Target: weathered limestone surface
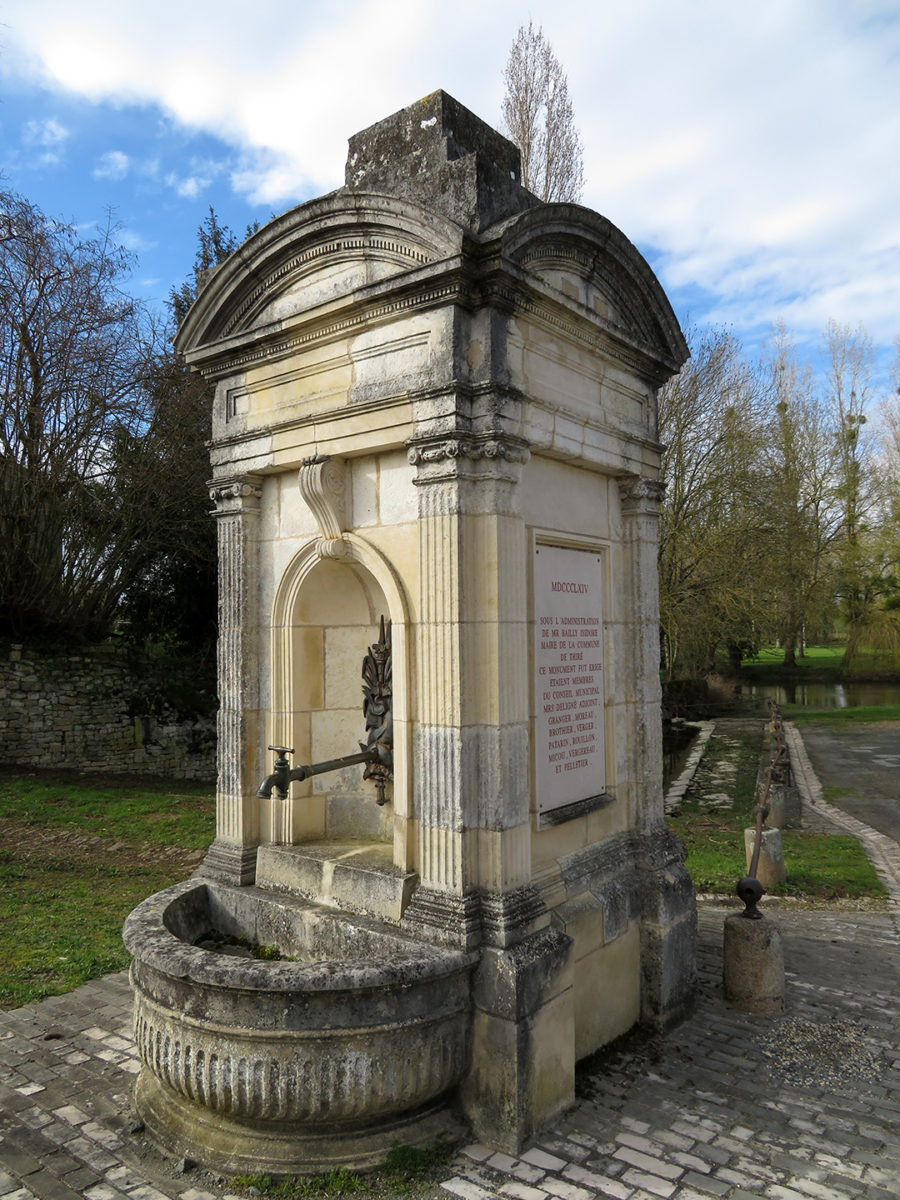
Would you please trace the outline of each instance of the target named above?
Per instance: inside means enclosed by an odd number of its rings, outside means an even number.
[[[520,187],[517,150],[443,92],[438,92],[352,138],[344,188],[274,219],[213,273],[179,332],[179,350],[215,384],[211,489],[221,518],[223,703],[218,835],[206,865],[208,875],[362,912],[367,884],[349,880],[362,847],[368,871],[386,855],[384,887],[371,887],[381,918],[425,944],[474,955],[468,1068],[458,1094],[478,1137],[512,1151],[574,1099],[574,1062],[641,1020],[664,1029],[688,1010],[693,989],[694,901],[681,846],[665,833],[662,804],[656,582],[659,453],[655,394],[688,353],[671,308],[647,264],[623,234],[600,215],[572,204],[543,205]],[[395,772],[389,803],[377,813],[358,767],[293,785],[288,799],[256,797],[257,782],[271,769],[266,744],[292,747],[301,763],[354,751],[361,732],[358,664],[382,614],[392,622]]]
[[[787,878],[780,828],[762,828],[759,855],[755,876],[765,890],[771,890]],[[756,828],[746,828],[744,833],[746,864],[749,871],[756,844]]]
[[[274,895],[189,881],[149,898],[129,916],[123,936],[134,956],[135,1036],[141,1057],[155,1066],[140,1077],[137,1102],[168,1150],[182,1155],[201,1143],[205,1162],[227,1172],[254,1171],[261,1166],[289,1173],[349,1158],[358,1165],[376,1165],[406,1127],[405,1112],[424,1108],[458,1082],[468,1066],[470,954],[429,947],[362,921],[350,925],[338,914]],[[198,944],[214,927],[221,936],[277,945],[295,961],[270,962],[209,952]],[[433,1116],[425,1127],[436,1134],[441,1131]]]
[[[723,979],[725,997],[736,1007],[751,1013],[768,1014],[780,1012],[783,1008],[785,983],[782,938],[778,925],[766,916],[755,919],[746,919],[740,912],[726,917],[724,922]]]

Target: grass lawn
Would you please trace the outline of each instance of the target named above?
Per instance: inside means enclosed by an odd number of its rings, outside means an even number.
[[[333,1168],[327,1173],[311,1176],[276,1178],[260,1174],[234,1176],[231,1180],[232,1186],[244,1190],[254,1189],[252,1194],[279,1200],[323,1200],[350,1195],[389,1197],[399,1197],[418,1191],[431,1180],[436,1181],[446,1177],[446,1167],[453,1153],[453,1144],[435,1144],[421,1148],[395,1143],[388,1151],[383,1166],[363,1176],[344,1167]]]
[[[204,784],[97,777],[81,780],[56,772],[23,772],[17,775],[7,771],[0,775],[0,1008],[14,1007],[69,990],[90,979],[127,966],[129,959],[121,940],[121,927],[129,911],[148,895],[188,875],[201,851],[214,837],[214,787]]]
[[[725,733],[719,725],[711,738],[692,785],[678,811],[666,818],[670,827],[688,847],[687,866],[698,892],[733,896],[737,881],[747,873],[743,830],[755,824],[752,812],[757,771],[763,741],[757,723],[747,722]],[[789,879],[772,893],[814,902],[884,898],[887,894],[857,838],[850,836],[783,830],[781,839]]]
[[[804,654],[797,657],[796,668],[784,668],[784,650],[779,648],[761,648],[757,654],[743,659],[741,667],[741,673],[743,677],[763,680],[769,675],[789,673],[798,676],[810,676],[814,674],[822,679],[836,677],[841,671],[845,650],[844,644],[819,646],[807,646]]]
[[[204,849],[214,837],[214,786],[210,783],[147,779],[131,776],[116,777],[95,775],[82,780],[70,772],[49,771],[12,773],[8,770],[0,773],[0,818],[31,827],[87,833],[113,838],[193,849]]]
[[[105,777],[77,778],[62,772],[0,772],[0,1008],[13,1007],[68,990],[129,963],[119,932],[129,911],[148,895],[187,876],[214,835],[214,788],[208,784]],[[730,894],[745,871],[742,830],[749,824],[761,740],[756,725],[749,723],[750,732],[728,747],[714,734],[697,775],[708,780],[727,755],[737,756],[733,803],[725,808],[709,808],[690,796],[669,824],[689,847],[688,867],[699,891]],[[850,837],[827,837],[800,832],[782,834],[790,878],[780,893],[817,900],[884,896],[884,891],[857,840]],[[827,715],[846,721],[854,710],[840,710]]]

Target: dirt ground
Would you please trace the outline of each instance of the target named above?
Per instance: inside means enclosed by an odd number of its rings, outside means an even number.
[[[14,849],[18,859],[65,859],[74,865],[82,861],[96,866],[107,861],[121,870],[133,866],[156,867],[173,874],[186,876],[198,866],[204,857],[204,850],[189,850],[143,842],[135,843],[69,831],[40,828],[22,824],[7,818],[0,818],[0,846]]]

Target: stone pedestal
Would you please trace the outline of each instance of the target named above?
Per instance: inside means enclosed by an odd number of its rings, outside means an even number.
[[[723,981],[725,998],[736,1007],[750,1013],[769,1014],[781,1012],[784,1002],[784,965],[781,933],[776,924],[766,916],[749,919],[740,914],[733,914],[726,917],[724,925],[724,962]]]
[[[572,938],[549,929],[521,942],[509,950],[485,948],[475,976],[473,1037],[475,1045],[471,1069],[461,1088],[461,1102],[478,1139],[516,1155],[528,1139],[574,1103],[575,1042],[572,1035],[574,1012]]]

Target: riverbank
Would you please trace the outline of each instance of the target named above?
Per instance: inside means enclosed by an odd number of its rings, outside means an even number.
[[[758,718],[720,718],[705,728],[706,744],[690,779],[673,786],[666,795],[667,823],[689,850],[686,865],[699,894],[727,898],[733,896],[736,883],[746,872],[744,829],[752,826],[758,766],[765,747],[764,722]],[[771,895],[810,905],[845,903],[856,907],[885,909],[889,897],[859,840],[840,829],[819,827],[782,831],[782,843],[789,876]]]
[[[738,672],[733,672],[725,665],[703,679],[667,681],[663,683],[664,716],[693,722],[722,717],[765,715],[770,701],[781,707],[786,715],[810,709],[830,711],[863,708],[868,709],[865,720],[900,719],[900,676],[871,678],[849,677],[843,671],[844,646],[812,646],[791,666],[785,666],[781,649],[763,649],[753,656],[744,659]],[[893,709],[880,718],[875,709]]]

